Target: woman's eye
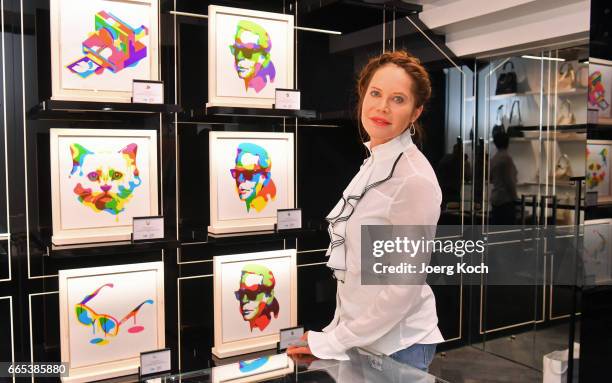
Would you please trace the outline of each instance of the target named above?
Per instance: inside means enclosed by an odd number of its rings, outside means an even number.
[[[372,90],[370,93],[370,94],[372,97],[376,97],[380,96],[380,92],[376,90]]]
[[[393,98],[394,102],[395,102],[399,104],[404,102],[404,98],[400,96],[396,96]]]

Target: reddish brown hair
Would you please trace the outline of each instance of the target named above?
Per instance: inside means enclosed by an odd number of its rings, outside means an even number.
[[[411,92],[414,99],[415,109],[426,104],[430,97],[432,91],[430,78],[428,73],[418,58],[405,51],[395,51],[391,52],[386,52],[379,56],[369,60],[360,73],[357,84],[358,101],[357,108],[357,119],[361,138],[368,137],[367,133],[361,123],[362,104],[369,84],[375,72],[383,66],[389,64],[393,64],[403,69],[410,76],[413,81],[413,85]],[[424,137],[424,133],[422,128],[418,122],[414,122],[415,134],[412,139],[417,143],[421,143]]]

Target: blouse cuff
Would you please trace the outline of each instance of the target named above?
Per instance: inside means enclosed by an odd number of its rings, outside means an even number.
[[[350,360],[346,353],[346,349],[336,338],[333,331],[328,333],[312,331],[309,331],[307,340],[312,354],[318,358],[323,359]]]

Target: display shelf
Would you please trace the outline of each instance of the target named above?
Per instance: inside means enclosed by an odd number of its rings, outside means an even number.
[[[272,118],[297,118],[316,119],[318,116],[317,112],[313,110],[295,110],[275,109],[232,107],[214,106],[212,107],[207,107],[205,110],[206,115],[223,116],[263,117]]]
[[[247,242],[251,242],[290,239],[295,239],[310,238],[322,232],[314,228],[307,228],[281,232],[277,232],[272,230],[266,231],[246,232],[223,234],[215,234],[209,233],[204,230],[189,230],[192,234],[192,238],[181,238],[181,246],[188,246],[202,244],[226,244]]]
[[[55,258],[65,258],[108,255],[119,255],[139,253],[161,250],[175,249],[179,247],[179,242],[173,239],[163,239],[154,241],[133,243],[130,241],[124,241],[100,243],[83,244],[58,246],[52,245],[48,248],[48,255]]]
[[[525,96],[529,96],[538,95],[541,93],[548,96],[551,95],[564,96],[583,95],[587,94],[587,88],[571,88],[552,92],[542,92],[539,90],[531,90],[524,92],[517,92],[490,96],[488,100],[501,100],[509,98]]]
[[[570,131],[579,132],[586,131],[587,128],[587,124],[574,124],[572,125],[557,125],[556,128],[557,131]],[[522,126],[516,128],[520,131],[538,131],[541,127],[536,125],[537,126]]]
[[[115,119],[117,114],[127,114],[135,116],[146,116],[158,113],[173,113],[182,111],[179,105],[171,104],[126,103],[106,102],[80,101],[53,100],[45,100],[28,111],[28,117],[32,119],[54,119],[85,115],[90,116],[91,112]]]

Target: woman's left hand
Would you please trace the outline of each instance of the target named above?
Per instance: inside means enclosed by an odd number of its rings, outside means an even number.
[[[290,355],[313,355],[309,346],[308,345],[304,346],[292,346],[290,345],[287,349],[287,354]],[[308,341],[308,331],[301,336],[300,340],[307,343]]]

